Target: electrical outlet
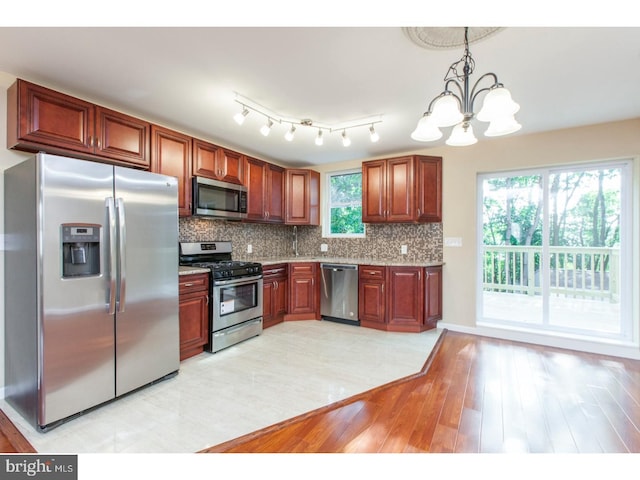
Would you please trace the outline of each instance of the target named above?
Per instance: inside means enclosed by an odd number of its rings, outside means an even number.
[[[328,250],[328,245],[323,243],[323,244],[320,245],[320,251],[323,252],[327,252]]]
[[[408,253],[408,249],[407,245],[401,245],[401,254],[406,254]]]
[[[247,246],[247,253],[252,253],[252,246],[253,245],[249,244]]]
[[[444,246],[451,247],[462,247],[462,238],[460,237],[445,237],[444,240]]]

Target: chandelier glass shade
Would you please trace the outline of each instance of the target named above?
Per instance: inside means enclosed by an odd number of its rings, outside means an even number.
[[[514,118],[520,107],[512,98],[510,92],[499,81],[495,73],[485,73],[471,86],[470,76],[475,68],[475,62],[469,50],[468,41],[468,28],[465,28],[465,50],[462,58],[450,66],[444,79],[446,88],[429,103],[427,110],[420,119],[411,136],[413,140],[424,142],[436,141],[442,137],[441,128],[455,126],[445,144],[455,146],[467,146],[477,142],[471,122],[474,118],[480,121],[490,123],[484,135],[490,137],[510,134],[520,130],[521,126]],[[482,107],[476,116],[474,112],[474,104],[480,94],[484,95]],[[457,71],[462,67],[462,72]]]

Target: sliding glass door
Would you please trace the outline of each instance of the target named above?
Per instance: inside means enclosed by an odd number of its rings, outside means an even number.
[[[479,256],[481,276],[479,280],[479,323],[497,326],[511,326],[604,338],[628,339],[631,335],[629,286],[631,277],[629,250],[630,186],[631,163],[622,161],[577,167],[557,168],[483,175],[479,177]]]

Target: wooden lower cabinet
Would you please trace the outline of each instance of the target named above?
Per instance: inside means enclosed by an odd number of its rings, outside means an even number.
[[[435,328],[438,320],[442,319],[442,266],[435,266],[433,267],[425,267],[424,272],[424,324],[427,329]]]
[[[287,264],[277,264],[263,267],[263,328],[267,328],[279,323],[283,322],[287,310],[288,290],[288,281]]]
[[[386,307],[385,292],[386,266],[371,266],[363,265],[359,267],[358,304],[360,326],[379,329],[386,329],[385,316]]]
[[[387,281],[389,294],[387,312],[387,324],[389,330],[398,331],[407,331],[418,332],[423,330],[423,267],[388,267],[388,274]]]
[[[195,274],[193,275],[183,275],[179,277],[179,303],[180,361],[203,352],[204,346],[208,341],[209,327],[209,274]]]
[[[419,332],[435,328],[438,320],[442,318],[442,266],[429,267],[383,266],[360,265],[359,270],[359,318],[361,326],[389,331],[410,332]]]
[[[285,320],[301,320],[320,319],[320,297],[318,276],[319,272],[319,267],[317,262],[295,262],[289,264],[288,270],[289,282],[289,294],[287,314],[285,316]]]

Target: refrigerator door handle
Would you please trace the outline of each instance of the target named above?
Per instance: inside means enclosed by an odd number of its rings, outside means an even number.
[[[116,201],[118,215],[119,251],[118,260],[119,258],[119,287],[117,305],[118,303],[118,313],[122,313],[125,311],[126,295],[126,260],[125,256],[126,248],[126,233],[125,210],[124,202],[122,198],[118,198]]]
[[[108,313],[111,315],[115,314],[117,280],[117,261],[116,244],[117,240],[116,235],[116,219],[114,199],[113,197],[109,197],[105,200],[108,217],[109,249],[109,290]]]

